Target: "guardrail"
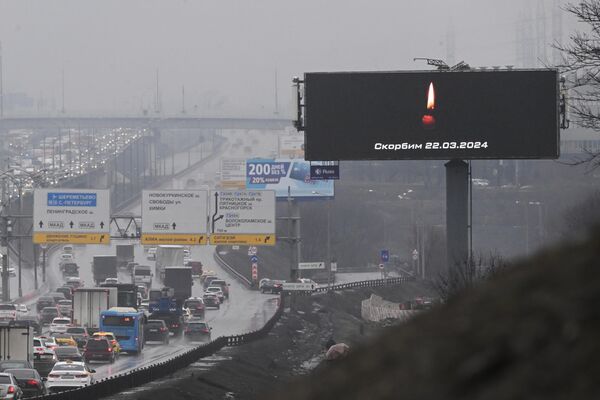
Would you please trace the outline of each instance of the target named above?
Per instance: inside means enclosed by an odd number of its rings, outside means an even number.
[[[128,372],[110,377],[81,388],[42,396],[33,397],[34,399],[63,400],[78,400],[84,398],[88,400],[93,400],[112,395],[134,387],[140,386],[168,375],[178,369],[184,368],[199,359],[212,355],[224,347],[229,346],[239,346],[256,340],[265,337],[282,316],[284,309],[284,298],[280,297],[277,309],[273,316],[258,330],[238,335],[222,336],[206,344],[198,346],[166,361],[135,369]],[[415,280],[414,276],[391,278],[354,282],[318,288],[307,294],[367,287],[377,287],[395,285]],[[215,259],[226,264],[215,252]]]
[[[354,282],[347,283],[328,286],[319,287],[313,290],[313,294],[314,293],[333,291],[349,289],[368,287],[376,287],[392,285],[400,284],[406,282],[416,280],[411,276],[409,277],[403,277],[387,278]]]
[[[196,347],[166,361],[139,368],[101,380],[91,385],[80,388],[33,398],[37,399],[60,400],[78,400],[82,399],[93,400],[112,395],[125,390],[145,384],[168,375],[179,369],[187,366],[201,358],[212,355],[224,347],[229,346],[237,346],[265,337],[281,317],[284,309],[284,302],[280,299],[275,313],[262,328],[245,334],[226,336],[222,336],[208,343]]]
[[[252,287],[252,282],[249,280],[244,276],[237,271],[231,266],[215,251],[214,254],[214,258],[217,263],[218,264],[223,268],[224,268],[236,278],[249,287]]]

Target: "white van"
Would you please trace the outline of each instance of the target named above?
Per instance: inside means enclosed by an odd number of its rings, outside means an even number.
[[[150,266],[144,265],[135,265],[133,268],[133,283],[137,285],[141,284],[145,284],[146,286],[151,287],[152,283],[153,276],[152,271]]]

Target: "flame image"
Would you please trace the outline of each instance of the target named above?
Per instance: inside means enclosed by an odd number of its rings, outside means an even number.
[[[433,110],[435,107],[435,95],[433,83],[431,82],[429,86],[428,92],[427,103],[427,109],[429,110]]]

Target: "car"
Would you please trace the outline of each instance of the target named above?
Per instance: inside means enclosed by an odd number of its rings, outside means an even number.
[[[44,381],[37,370],[29,368],[29,369],[20,368],[18,369],[9,369],[4,371],[13,375],[22,391],[24,397],[31,397],[48,394]]]
[[[23,324],[29,326],[33,329],[35,334],[41,334],[41,327],[39,317],[36,315],[31,315],[27,314],[29,315],[22,315],[18,317],[18,321]]]
[[[163,320],[171,333],[173,333],[176,337],[180,335],[184,326],[184,319],[182,315],[178,315],[170,312],[166,312],[156,311],[151,314],[148,318],[151,320],[159,319],[157,320]]]
[[[4,360],[0,361],[0,372],[3,372],[8,369],[17,369],[24,368],[28,369],[30,368],[34,368],[31,362],[26,360]]]
[[[146,285],[137,285],[138,293],[140,293],[143,299],[147,298],[148,294],[148,289]]]
[[[108,278],[106,278],[103,283],[106,284],[118,284],[118,278],[110,277]]]
[[[211,282],[214,280],[218,280],[219,279],[218,277],[213,275],[214,276],[206,276],[203,281],[203,288],[205,289],[211,286]]]
[[[223,292],[225,298],[229,300],[229,288],[230,284],[229,284],[224,280],[220,279],[216,279],[211,282],[210,286],[216,286],[220,287]]]
[[[49,331],[51,335],[54,333],[64,333],[69,325],[71,325],[71,319],[66,317],[57,317],[53,319],[49,327]]]
[[[16,320],[18,312],[16,307],[15,304],[5,303],[1,304],[0,305],[0,321],[12,321]]]
[[[23,395],[22,389],[20,388],[16,379],[11,373],[0,373],[0,398],[5,399],[21,399]]]
[[[51,337],[41,336],[40,339],[45,347],[51,351],[51,354],[53,354],[55,348],[59,346],[58,345],[54,337]]]
[[[205,321],[201,321],[193,320],[188,323],[184,331],[184,337],[186,340],[195,341],[199,340],[202,341],[211,341],[211,332],[212,328]]]
[[[62,250],[63,254],[73,254],[73,252],[74,250],[72,245],[65,245]]]
[[[62,361],[69,361],[67,360],[76,361],[83,361],[83,357],[76,346],[62,346],[55,348],[54,353],[53,359],[55,362]]]
[[[145,332],[144,336],[146,341],[160,341],[164,344],[169,344],[169,330],[164,320],[153,320],[149,319],[145,326]]]
[[[77,343],[73,337],[69,334],[65,333],[55,333],[54,336],[56,343],[58,347],[68,346],[72,346],[76,347]]]
[[[52,307],[45,307],[41,310],[40,315],[41,320],[42,324],[50,324],[54,318],[56,318],[60,316],[60,312],[56,306]]]
[[[147,259],[150,260],[156,260],[156,247],[151,247],[148,251],[147,255]]]
[[[29,313],[29,307],[25,304],[15,304],[17,310],[18,316],[17,314],[18,319],[21,315],[25,315]]]
[[[66,301],[67,300],[71,300],[73,295],[73,288],[69,286],[64,286],[56,289],[57,294],[58,293],[62,293],[64,296]],[[57,301],[60,302],[61,300]]]
[[[471,180],[473,185],[476,186],[486,187],[489,186],[489,180],[485,179],[477,178],[472,178]]]
[[[74,340],[76,341],[77,345],[77,347],[82,348],[84,347],[86,342],[90,336],[88,331],[87,328],[78,326],[69,326],[71,327],[67,327],[67,329],[65,333],[71,335]]]
[[[33,340],[33,353],[35,358],[38,359],[50,357],[53,357],[54,353],[54,352],[53,348],[46,347],[42,338],[38,337],[34,337]]]
[[[268,279],[264,278],[266,279],[262,279],[259,283],[259,289],[261,293],[265,293],[269,292],[270,293],[277,294],[281,293],[283,286],[284,281]]]
[[[88,368],[84,362],[68,361],[63,362],[57,362],[53,367],[49,374],[46,382],[46,386],[49,392],[57,392],[81,387],[92,384],[94,381],[93,374],[96,371]]]
[[[60,262],[73,262],[74,260],[74,255],[71,253],[62,253],[60,257]]]
[[[17,276],[16,271],[14,267],[9,267],[7,270],[9,274],[9,277],[15,277]],[[3,269],[0,265],[0,273],[0,275],[2,271]]]
[[[120,345],[116,339],[115,335],[111,332],[105,332],[99,331],[101,332],[95,332],[92,336],[92,338],[106,338],[112,346],[117,356],[118,356],[121,350],[121,349]]]
[[[65,285],[68,286],[73,287],[71,288],[76,289],[83,286],[83,281],[78,277],[71,277],[67,278]]]
[[[299,284],[300,283],[304,283],[311,284],[313,288],[315,288],[317,287],[317,283],[313,280],[308,278],[302,278],[298,279]]]
[[[220,300],[219,300],[217,295],[215,294],[209,293],[205,293],[202,298],[205,306],[207,308],[211,307],[219,309],[220,307]]]
[[[93,337],[86,341],[83,352],[83,357],[85,362],[98,361],[108,361],[113,364],[117,356],[117,355],[108,339],[101,337]]]
[[[72,306],[72,301],[70,300],[64,299],[66,300],[59,300],[57,306],[61,315],[69,315],[71,314]]]
[[[67,299],[66,298],[64,294],[65,293],[58,292],[54,291],[56,292],[50,292],[46,295],[53,298],[56,304],[59,300]]]
[[[184,323],[186,323],[192,318],[192,314],[189,308],[183,308],[182,310],[182,314]]]
[[[205,293],[211,293],[216,294],[219,299],[220,302],[223,303],[225,298],[224,295],[224,294],[221,288],[217,286],[210,286],[206,288]]]
[[[193,317],[200,317],[204,318],[205,312],[205,307],[203,299],[199,297],[192,297],[185,300],[183,304],[183,308],[189,309]]]
[[[47,307],[51,307],[56,305],[56,302],[53,297],[47,296],[41,296],[38,300],[36,304],[36,306],[37,312],[41,312],[43,308]]]

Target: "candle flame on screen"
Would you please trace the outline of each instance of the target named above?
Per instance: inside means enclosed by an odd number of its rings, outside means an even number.
[[[429,110],[433,110],[435,107],[435,96],[434,89],[432,81],[429,86],[428,92],[427,105],[427,109]]]

